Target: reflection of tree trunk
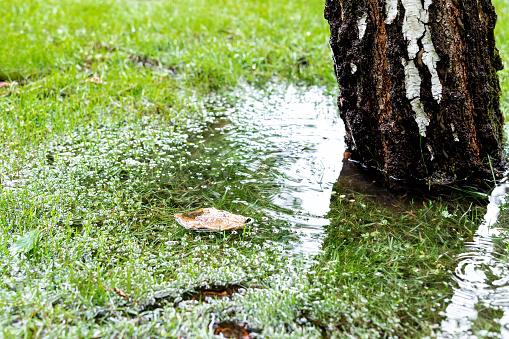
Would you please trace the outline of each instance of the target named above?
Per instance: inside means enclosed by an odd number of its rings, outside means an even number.
[[[331,31],[330,43],[334,57],[335,71],[340,89],[338,101],[339,110],[347,128],[347,143],[353,159],[369,167],[376,167],[382,170],[386,179],[423,179],[444,183],[489,171],[488,157],[500,159],[502,136],[502,117],[499,107],[500,88],[497,72],[503,67],[495,44],[494,31],[496,15],[490,0],[465,1],[451,0],[326,0],[325,17],[329,22]]]

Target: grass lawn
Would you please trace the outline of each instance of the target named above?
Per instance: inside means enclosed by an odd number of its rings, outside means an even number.
[[[188,134],[193,128],[204,132],[211,125],[207,104],[212,96],[231,106],[240,102],[237,89],[246,84],[260,89],[269,83],[295,84],[301,88],[318,84],[329,97],[337,94],[328,41],[328,24],[323,18],[323,0],[260,1],[190,0],[186,1],[0,0],[0,81],[16,81],[20,84],[0,88],[0,317],[1,337],[60,338],[138,337],[205,338],[227,331],[259,337],[278,338],[425,337],[436,332],[454,285],[451,275],[456,266],[455,256],[463,251],[464,241],[471,239],[485,210],[486,199],[471,204],[459,197],[382,202],[371,195],[355,191],[346,180],[336,183],[322,254],[312,257],[290,253],[287,244],[296,237],[284,227],[274,233],[275,222],[262,211],[270,203],[257,182],[240,183],[245,169],[236,162],[199,164],[193,161],[193,146],[202,144]],[[173,213],[210,205],[254,217],[254,227],[238,232],[216,234],[192,233],[176,225]],[[496,0],[499,17],[497,35],[503,59],[509,58],[509,0]],[[16,246],[17,239],[31,235],[38,240],[27,253]],[[507,69],[500,72],[504,95],[502,103],[505,112],[509,106]],[[492,319],[480,318],[474,328],[500,330]],[[199,175],[206,167],[207,177]]]

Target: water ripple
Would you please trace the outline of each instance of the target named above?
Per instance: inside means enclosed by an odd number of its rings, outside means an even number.
[[[506,202],[509,191],[509,184],[503,182],[493,190],[484,220],[475,235],[473,241],[466,244],[466,252],[458,257],[459,262],[452,278],[457,285],[454,289],[454,294],[444,314],[445,318],[441,325],[440,338],[475,338],[482,336],[509,338],[509,287],[508,250],[507,245],[509,238],[509,234],[497,224],[502,204]],[[475,331],[474,324],[484,315],[479,313],[479,309],[486,313],[487,309],[503,315],[498,319],[493,320],[501,325],[500,334],[481,330]]]

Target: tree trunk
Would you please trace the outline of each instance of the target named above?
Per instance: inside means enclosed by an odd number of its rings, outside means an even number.
[[[347,130],[347,143],[352,160],[368,168],[377,168],[392,186],[416,179],[421,182],[444,184],[488,174],[492,166],[500,165],[503,120],[499,105],[501,92],[497,72],[503,66],[495,44],[494,29],[496,21],[496,14],[491,0],[326,0],[325,17],[329,22],[331,33],[330,44],[333,54],[336,75],[340,90],[338,105]]]

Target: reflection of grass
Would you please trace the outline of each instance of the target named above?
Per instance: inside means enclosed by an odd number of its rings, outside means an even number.
[[[477,337],[482,338],[492,338],[497,336],[500,332],[501,324],[493,321],[495,319],[501,319],[504,315],[504,311],[500,308],[489,307],[485,307],[482,303],[478,303],[475,308],[479,317],[473,321],[472,330],[473,333],[476,333]]]
[[[343,299],[345,307],[334,313],[327,309],[317,310],[314,316],[322,321],[336,323],[337,328],[349,332],[353,328],[362,328],[368,323],[374,324],[373,328],[390,331],[395,330],[394,334],[410,337],[421,336],[430,330],[431,324],[440,324],[439,312],[445,310],[447,299],[451,297],[450,276],[456,265],[455,256],[463,250],[463,240],[471,240],[479,217],[478,212],[464,204],[449,204],[442,201],[427,201],[423,204],[399,203],[392,207],[386,207],[364,195],[353,193],[340,185],[336,185],[338,194],[330,212],[332,221],[324,247],[325,253],[322,261],[334,263],[331,268],[335,274],[319,274],[320,283],[337,289],[333,298]],[[344,290],[343,286],[351,287]],[[352,317],[351,313],[359,315]]]
[[[211,90],[222,92],[241,81],[267,81],[276,78],[335,87],[328,44],[328,26],[322,18],[323,1],[140,1],[60,0],[42,1],[0,0],[0,80],[26,80],[24,86],[0,89],[0,171],[2,187],[0,191],[0,317],[2,336],[95,337],[208,337],[214,332],[214,323],[233,321],[272,338],[337,336],[412,337],[430,334],[451,291],[450,271],[454,268],[454,257],[475,227],[477,209],[431,200],[423,206],[390,209],[354,192],[342,197],[344,188],[338,187],[322,256],[311,259],[291,257],[285,250],[288,240],[297,237],[259,211],[269,206],[267,188],[244,180],[250,173],[238,163],[233,151],[222,168],[212,163],[194,162],[195,151],[210,144],[194,147],[201,139],[186,139],[180,131],[184,125],[205,125],[201,101]],[[211,205],[256,218],[250,230],[220,234],[192,233],[175,226],[173,213]],[[206,285],[235,285],[246,287],[231,298],[202,303],[181,299]],[[33,229],[44,230],[35,252],[11,257],[8,250],[15,240]],[[500,18],[497,33],[503,57],[508,54],[507,39],[506,0],[498,0]],[[84,83],[90,76],[101,76],[103,84]],[[508,88],[507,70],[500,73],[503,89]]]

